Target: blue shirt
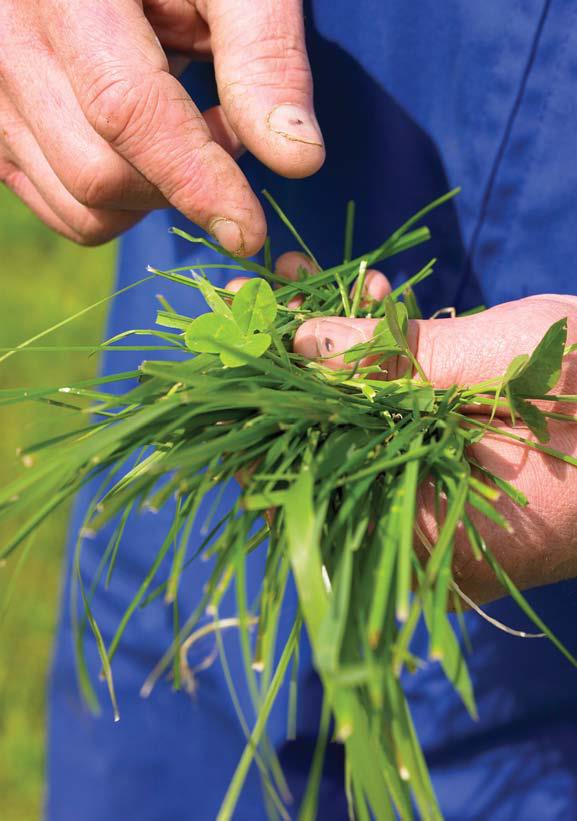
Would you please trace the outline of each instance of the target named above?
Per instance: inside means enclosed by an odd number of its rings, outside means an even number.
[[[305,181],[287,181],[273,175],[250,156],[240,162],[255,190],[268,187],[295,222],[325,267],[340,258],[346,200],[357,200],[356,253],[372,248],[420,206],[457,184],[463,187],[461,197],[426,220],[434,233],[430,244],[389,261],[383,268],[394,284],[417,269],[429,255],[440,258],[436,274],[420,287],[419,298],[428,311],[451,305],[459,310],[545,292],[577,293],[573,266],[577,218],[577,3],[572,0],[465,3],[454,0],[393,3],[382,0],[314,0],[306,5],[309,52],[314,75],[318,116],[326,138],[328,160],[320,173]],[[145,702],[137,696],[142,682],[172,639],[172,614],[159,601],[135,615],[114,665],[122,718],[115,726],[107,708],[98,719],[89,715],[79,698],[74,674],[67,581],[51,683],[47,815],[53,821],[117,821],[128,818],[155,821],[214,818],[245,743],[218,662],[199,674],[193,699],[161,682]],[[469,660],[480,715],[478,723],[470,719],[436,663],[431,663],[406,679],[405,686],[446,819],[551,820],[577,817],[577,674],[548,642],[516,640],[469,613],[466,618],[473,647]],[[109,638],[169,527],[170,511],[130,516],[111,589],[96,595],[95,608],[102,632]],[[131,230],[121,243],[119,286],[141,277],[146,264],[171,267],[205,260],[205,253],[166,233],[172,223],[190,229],[181,214],[157,211]],[[300,671],[298,740],[285,744],[287,696],[283,691],[270,721],[271,740],[279,749],[296,802],[305,782],[318,724],[320,690],[305,645]],[[111,306],[110,334],[129,327],[148,327],[154,319],[154,293],[161,291],[186,314],[203,310],[202,300],[188,290],[155,282],[130,291]],[[576,652],[577,583],[568,582],[530,592],[530,602],[569,648]],[[331,745],[322,785],[320,818],[347,818],[343,792],[342,750]],[[183,80],[201,108],[217,102],[211,67],[194,65]],[[265,817],[258,778],[251,773],[235,817],[252,821]],[[230,634],[225,644],[243,708],[252,724],[237,637]],[[197,601],[208,570],[198,561],[185,578],[180,605],[183,613]],[[111,532],[106,530],[85,545],[83,565],[86,580],[94,572]],[[512,602],[506,598],[488,608],[493,616],[517,628],[529,626]],[[272,215],[268,223],[276,255],[295,246],[286,231]],[[106,371],[136,366],[137,354],[106,356]],[[193,648],[191,664],[200,663],[213,650],[210,638]],[[78,528],[90,494],[87,490],[78,502],[71,531]],[[263,567],[257,555],[250,568],[250,584],[256,590]],[[88,653],[93,674],[99,667],[94,650]],[[424,635],[417,635],[416,651],[425,652]],[[234,613],[233,599],[224,604],[222,615]],[[226,273],[216,273],[215,282],[225,284]],[[201,534],[192,533],[191,551]]]

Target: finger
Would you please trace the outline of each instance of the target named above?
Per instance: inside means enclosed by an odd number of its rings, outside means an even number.
[[[148,210],[167,206],[167,200],[150,182],[107,144],[88,123],[77,101],[67,76],[54,55],[44,47],[40,48],[37,43],[34,53],[34,60],[18,60],[17,70],[7,70],[3,72],[4,89],[41,146],[48,162],[62,183],[77,201],[91,208],[115,208]],[[5,59],[16,59],[7,45]]]
[[[295,282],[300,280],[302,275],[313,275],[319,271],[314,262],[306,254],[299,252],[286,252],[277,259],[275,267],[275,273],[279,276],[291,281]],[[302,304],[304,300],[304,295],[295,295],[287,302],[287,307],[293,310],[298,309]]]
[[[172,75],[177,78],[181,77],[189,66],[192,61],[185,55],[176,51],[168,51],[167,49],[166,54],[169,70]]]
[[[510,525],[507,532],[470,506],[467,513],[502,567],[521,589],[562,580],[577,575],[574,514],[575,479],[562,461],[515,441],[493,434],[487,434],[481,441],[469,448],[471,457],[489,471],[513,484],[529,500],[526,507],[519,506],[503,492],[494,506]],[[505,591],[486,562],[478,560],[472,550],[464,529],[461,525],[457,534],[454,558],[454,570],[457,584],[478,604],[506,595]],[[419,526],[430,543],[435,544],[439,529],[436,517],[437,504],[433,484],[425,481],[419,491]],[[572,456],[577,452],[577,431],[565,423],[550,421],[551,446]],[[534,441],[531,434],[495,420],[494,424],[505,433],[520,434]],[[478,479],[485,480],[480,473]]]
[[[308,320],[297,330],[293,346],[295,352],[309,359],[321,360],[325,366],[334,369],[353,369],[355,364],[345,362],[344,354],[352,347],[369,342],[372,338],[377,325],[381,320],[377,319],[340,317],[331,317],[327,318]],[[406,361],[404,357],[395,357],[380,365],[388,378],[396,379],[406,371]],[[408,337],[409,347],[416,348],[416,325],[410,322],[408,328]],[[368,357],[361,360],[360,366],[376,364],[375,357]]]
[[[569,297],[562,302],[543,297],[508,303],[471,316],[451,319],[409,321],[407,337],[410,348],[420,363],[429,380],[437,387],[445,388],[455,384],[465,385],[500,377],[514,358],[521,354],[530,354],[553,323],[569,314],[568,339],[570,343],[577,339],[577,308],[571,308],[573,298]],[[358,344],[370,341],[379,320],[370,319],[329,318],[310,320],[304,323],[296,334],[294,346],[296,352],[308,358],[334,357],[325,363],[332,367],[346,367],[342,356],[335,356]],[[567,358],[561,379],[556,390],[572,394],[577,387],[577,357],[573,355]],[[400,361],[396,359],[386,363],[390,379],[399,376]]]
[[[144,214],[140,211],[110,211],[88,208],[77,202],[56,176],[31,132],[6,98],[0,94],[0,116],[3,126],[4,147],[11,164],[16,168],[16,172],[9,169],[9,185],[29,206],[39,216],[58,232],[81,244],[88,245],[101,244],[119,235],[138,221]]]
[[[314,262],[305,253],[290,251],[280,256],[277,260],[274,273],[291,281],[298,281],[302,275],[313,275],[319,271]],[[391,290],[391,286],[387,277],[376,269],[367,269],[363,287],[363,296],[361,300],[361,306],[366,309],[370,308],[373,302],[380,302]],[[298,296],[292,298],[288,304],[288,308],[299,308],[305,297]],[[352,290],[352,296],[356,290],[356,282]]]
[[[262,208],[236,163],[212,138],[204,119],[179,82],[169,74],[166,59],[150,26],[136,0],[108,0],[94,5],[76,0],[54,0],[68,24],[65,29],[54,21],[49,22],[50,38],[55,51],[61,55],[78,100],[90,124],[115,150],[143,174],[177,209],[210,232],[225,249],[241,255],[250,255],[258,251],[264,242],[266,227]]]
[[[524,299],[500,305],[472,316],[450,319],[416,321],[418,331],[415,352],[427,376],[438,387],[443,388],[455,384],[469,384],[501,377],[513,359],[522,354],[531,354],[552,324],[568,316],[568,343],[577,340],[576,309],[577,299],[569,296],[562,302],[544,297],[537,299]],[[557,387],[558,392],[574,392],[568,388],[577,387],[576,357],[567,357],[563,375]]]
[[[0,158],[0,181],[16,195],[45,225],[65,237],[75,242],[81,242],[81,237],[77,234],[51,209],[30,180],[21,170],[10,161]]]
[[[236,293],[242,288],[244,284],[251,279],[248,277],[244,277],[240,276],[234,278],[227,283],[225,287],[226,290],[232,293]]]
[[[312,79],[306,50],[302,6],[302,0],[289,0],[246,3],[229,0],[203,0],[197,5],[210,26],[216,76],[220,99],[230,123],[244,145],[271,169],[287,177],[304,177],[316,172],[325,160],[323,138],[314,112]]]
[[[213,139],[232,157],[237,160],[246,150],[230,125],[221,106],[215,106],[203,112],[203,116],[205,120]]]
[[[368,269],[366,273],[363,285],[363,291],[360,303],[361,307],[366,310],[370,309],[374,303],[380,303],[392,290],[390,283],[387,277],[379,271],[375,269]],[[352,289],[353,298],[357,288],[357,282],[356,281]]]
[[[318,270],[310,258],[304,254],[299,252],[286,252],[277,259],[275,266],[275,272],[278,276],[286,278],[289,281],[298,281],[303,271],[307,274],[314,274]],[[251,278],[240,276],[230,280],[226,286],[226,290],[236,293]],[[299,295],[291,298],[288,303],[288,307],[292,309],[298,308],[302,303],[304,298]]]
[[[291,251],[283,254],[276,259],[275,270],[276,274],[291,281],[298,281],[304,273],[306,275],[312,275],[318,272],[318,268],[309,256],[301,252]]]
[[[190,0],[144,0],[143,6],[146,16],[163,46],[167,49],[173,49],[196,59],[207,59],[211,57],[210,31],[208,25]]]
[[[167,200],[148,180],[110,147],[89,125],[75,97],[67,77],[54,58],[44,50],[38,54],[33,65],[27,64],[17,72],[10,72],[6,79],[6,87],[11,93],[13,105],[17,101],[20,114],[34,134],[52,168],[62,183],[77,201],[90,208],[136,209],[146,211],[168,206]],[[205,111],[205,119],[213,137],[231,155],[239,157],[243,150],[238,138],[227,122],[220,106]],[[50,76],[49,87],[38,79],[43,76]]]

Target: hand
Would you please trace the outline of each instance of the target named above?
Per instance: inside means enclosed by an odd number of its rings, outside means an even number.
[[[288,177],[302,177],[317,171],[324,159],[323,141],[313,112],[311,76],[304,42],[302,0],[143,0],[4,0],[0,5],[0,178],[49,226],[75,241],[90,245],[107,241],[138,221],[147,211],[171,204],[212,234],[229,252],[253,255],[265,241],[266,225],[261,206],[234,159],[244,145],[273,170]],[[213,57],[221,105],[201,114],[178,80],[170,74],[164,47],[177,50],[197,59]]]
[[[529,505],[523,509],[503,495],[496,505],[513,527],[509,535],[471,509],[469,514],[502,566],[521,589],[538,586],[577,576],[577,470],[559,460],[519,443],[493,435],[486,435],[481,442],[471,448],[473,459],[493,473],[509,481],[527,496]],[[544,295],[507,303],[478,314],[463,318],[409,321],[408,342],[433,385],[442,389],[455,384],[466,385],[501,376],[515,356],[532,351],[552,324],[563,317],[568,317],[568,342],[577,342],[577,298],[572,296]],[[347,367],[341,357],[335,355],[371,338],[378,320],[333,318],[308,320],[298,329],[294,344],[295,351],[313,360],[331,355],[325,362],[328,367],[339,368]],[[454,567],[458,583],[473,600],[480,603],[504,595],[504,591],[486,563],[475,560],[463,530],[457,537]],[[577,458],[577,424],[550,420],[550,446]],[[425,482],[420,491],[419,525],[430,541],[435,539],[434,495],[432,488]],[[554,393],[577,394],[577,356],[573,354],[566,358],[563,373]],[[386,378],[398,377],[398,361],[384,363]],[[566,404],[555,407],[549,402],[546,409],[574,413],[574,408]],[[512,431],[511,419],[502,418],[494,422],[506,431]],[[533,436],[518,424],[513,432],[533,440]]]

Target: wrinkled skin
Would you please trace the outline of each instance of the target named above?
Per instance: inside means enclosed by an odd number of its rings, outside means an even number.
[[[577,576],[577,468],[522,444],[493,435],[486,435],[481,442],[470,448],[472,457],[488,470],[510,482],[527,496],[530,504],[522,509],[503,494],[496,505],[512,526],[512,533],[507,533],[475,511],[467,511],[500,563],[521,589],[548,584]],[[559,319],[568,317],[568,344],[577,343],[577,296],[545,295],[531,297],[500,305],[478,314],[462,318],[409,321],[408,342],[433,385],[442,388],[455,384],[470,385],[502,375],[511,361],[518,355],[532,352],[550,326]],[[346,368],[343,358],[335,355],[371,338],[378,320],[335,317],[305,321],[295,336],[294,350],[307,358],[321,360],[329,367]],[[505,592],[486,563],[476,561],[463,531],[457,537],[454,569],[459,586],[477,603],[485,602],[502,596]],[[577,424],[549,420],[550,446],[577,458]],[[435,540],[434,494],[431,486],[425,482],[419,492],[419,525],[430,542]],[[575,353],[566,357],[561,378],[554,393],[577,394],[577,357]],[[277,272],[288,279],[297,280],[297,267],[303,266],[313,273],[312,266],[301,254],[291,252],[278,259]],[[372,270],[365,286],[368,297],[379,300],[391,289],[383,274]],[[520,422],[513,429],[510,418],[495,418],[494,425],[530,439],[535,439]],[[383,378],[396,378],[404,364],[393,360],[383,364]],[[548,402],[542,405],[545,409],[574,414],[574,405]],[[233,291],[242,286],[242,277],[231,282]],[[467,413],[480,414],[483,409],[470,407]],[[422,545],[416,544],[425,559],[428,553]]]
[[[313,111],[311,74],[305,49],[301,0],[108,0],[1,0],[0,15],[0,177],[48,226],[75,241],[87,245],[99,244],[125,231],[151,209],[172,205],[209,232],[230,252],[251,255],[262,247],[267,229],[262,208],[234,159],[245,147],[273,170],[288,177],[303,177],[315,172],[324,160],[323,140]],[[202,114],[173,74],[183,68],[183,59],[213,59],[221,105]]]
[[[234,159],[245,147],[276,172],[293,178],[314,173],[324,161],[324,147],[312,107],[312,82],[304,42],[301,0],[76,0],[4,0],[0,5],[0,177],[48,226],[77,242],[89,245],[102,243],[126,230],[151,209],[172,205],[215,236],[230,252],[251,255],[261,247],[267,230],[262,208]],[[508,536],[483,520],[479,526],[499,559],[520,587],[540,585],[577,575],[575,523],[577,519],[576,470],[548,456],[512,442],[488,436],[473,449],[477,460],[513,483],[528,496],[530,505],[521,511],[505,498],[498,503],[515,531]],[[517,354],[530,352],[554,320],[568,316],[570,342],[576,342],[577,299],[549,294],[499,306],[481,315],[454,320],[412,321],[408,339],[431,381],[438,386],[473,383],[500,374]],[[370,338],[375,321],[340,319],[305,322],[296,336],[295,350],[315,359]],[[174,75],[181,69],[186,59],[213,59],[221,105],[201,114]],[[479,602],[503,593],[487,567],[472,560],[469,547],[461,533],[454,564],[462,586]],[[562,422],[550,422],[552,447],[577,455],[577,429]],[[420,517],[423,530],[434,539],[430,488],[421,489]],[[370,298],[379,299],[390,289],[384,275],[372,271],[366,280]],[[559,391],[577,393],[575,355],[567,360]],[[303,258],[289,253],[279,260],[279,272],[292,279]],[[383,376],[394,378],[402,363],[388,362]],[[337,357],[326,364],[342,365]]]

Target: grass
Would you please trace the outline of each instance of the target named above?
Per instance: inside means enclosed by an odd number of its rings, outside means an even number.
[[[257,762],[273,817],[287,818],[278,763],[265,738],[268,717],[296,650],[304,624],[325,695],[324,725],[299,817],[315,818],[322,761],[330,715],[334,718],[335,734],[345,745],[345,766],[355,818],[413,818],[412,804],[422,819],[442,819],[403,690],[400,671],[414,669],[423,661],[412,654],[412,637],[422,616],[429,634],[427,658],[438,662],[472,716],[477,714],[467,664],[446,606],[460,594],[451,571],[458,523],[466,524],[473,545],[526,614],[576,667],[576,660],[540,620],[493,557],[466,511],[474,508],[500,528],[510,527],[494,505],[502,491],[524,506],[528,500],[484,467],[482,482],[476,477],[469,447],[494,426],[462,414],[472,402],[497,402],[535,434],[536,442],[503,429],[502,433],[574,465],[575,458],[548,447],[547,416],[530,401],[548,395],[557,383],[568,347],[566,318],[551,326],[533,353],[517,357],[502,376],[476,385],[434,389],[408,347],[407,330],[415,301],[400,299],[413,284],[432,273],[433,259],[373,311],[381,320],[371,341],[350,348],[343,357],[355,370],[307,362],[292,348],[293,335],[304,317],[367,313],[371,307],[343,297],[368,266],[425,241],[430,235],[426,227],[409,230],[429,211],[457,193],[453,191],[425,207],[373,251],[273,291],[269,282],[279,280],[266,266],[234,257],[218,265],[260,274],[228,300],[205,278],[182,275],[180,268],[156,274],[201,291],[211,311],[193,319],[175,313],[167,303],[159,313],[154,345],[133,346],[148,356],[138,368],[139,382],[123,395],[100,396],[92,410],[98,420],[89,435],[72,430],[64,445],[60,436],[42,449],[38,467],[0,489],[0,522],[29,514],[20,532],[0,546],[0,557],[11,555],[56,501],[71,497],[90,475],[118,468],[85,523],[92,530],[116,520],[119,540],[124,526],[118,514],[136,504],[157,510],[176,493],[173,524],[108,646],[104,642],[82,591],[102,578],[76,579],[100,656],[112,706],[116,709],[111,663],[128,620],[144,597],[164,592],[167,601],[174,601],[188,560],[188,537],[206,496],[241,474],[246,477],[241,498],[197,551],[215,559],[200,602],[183,625],[180,618],[173,650],[168,650],[143,687],[148,691],[169,666],[177,683],[187,676],[181,651],[192,641],[199,614],[218,611],[226,587],[235,587],[242,656],[255,715],[254,727],[218,814],[220,821],[231,820],[251,762]],[[425,568],[413,548],[418,484],[425,476],[434,486],[438,535]],[[248,604],[245,561],[267,538],[266,565],[256,602]],[[412,363],[405,376],[388,382],[374,378],[376,363],[362,364],[367,355],[386,361],[395,355]],[[288,638],[278,624],[291,574],[300,605]],[[30,401],[26,389],[0,391],[0,405]],[[156,572],[174,544],[175,548],[169,578],[157,587]],[[79,398],[94,399],[76,387],[69,367],[63,382]],[[183,238],[225,253],[208,240],[174,229]],[[95,701],[93,686],[81,665],[81,679],[87,700]],[[150,351],[172,349],[175,359],[149,360]],[[276,509],[269,528],[259,527],[260,511]],[[306,295],[296,313],[286,305],[299,290]],[[307,248],[279,207],[275,208],[302,248]],[[258,620],[258,633],[253,650],[247,627]],[[106,346],[122,343],[137,331],[119,335]],[[110,574],[117,554],[106,551]],[[54,411],[67,424],[71,411]],[[182,361],[187,349],[199,355]]]
[[[18,580],[10,605],[1,625],[0,658],[0,816],[5,821],[30,821],[40,818],[43,789],[46,682],[57,615],[60,575],[68,511],[62,510],[48,521],[36,538],[26,565]],[[112,284],[114,245],[98,249],[79,248],[48,231],[6,190],[0,189],[0,249],[3,270],[0,310],[0,347],[18,343],[107,294]],[[0,388],[58,383],[70,379],[82,379],[94,374],[98,361],[83,354],[60,354],[22,353],[0,365]],[[23,469],[16,454],[16,447],[38,439],[62,426],[63,418],[48,407],[37,405],[0,408],[0,487],[4,485]],[[57,333],[48,343],[73,345],[101,339],[105,313],[103,309],[91,313]],[[15,561],[0,570],[0,615],[4,604]],[[0,545],[9,536],[5,527],[0,527]]]
[[[12,768],[4,772],[22,796],[41,795],[41,756],[33,732],[41,725],[43,689],[23,665],[47,658],[57,584],[48,580],[63,540],[61,530],[34,529],[51,505],[73,495],[91,474],[122,467],[101,497],[86,525],[96,530],[136,502],[157,510],[176,492],[173,526],[110,644],[106,647],[82,591],[87,619],[95,635],[112,704],[116,710],[111,662],[129,617],[140,602],[170,546],[176,547],[169,579],[157,589],[174,602],[187,560],[188,535],[206,494],[241,473],[247,477],[240,500],[198,551],[216,558],[202,601],[175,636],[175,654],[205,609],[216,614],[226,586],[234,581],[246,682],[254,704],[255,723],[217,817],[231,820],[252,760],[258,764],[268,799],[284,819],[279,765],[266,740],[267,718],[296,651],[304,623],[325,693],[324,724],[300,817],[315,818],[322,758],[330,715],[335,719],[335,734],[345,745],[346,772],[356,818],[413,818],[412,803],[423,819],[442,819],[402,687],[400,673],[419,664],[410,644],[421,616],[429,632],[428,659],[438,661],[472,716],[476,711],[467,666],[446,606],[459,592],[452,574],[452,555],[458,524],[467,524],[472,543],[525,613],[576,667],[575,660],[541,621],[494,558],[465,511],[473,507],[499,527],[509,527],[494,505],[502,490],[522,506],[528,500],[484,468],[482,481],[476,478],[468,445],[500,429],[462,414],[472,402],[499,402],[537,436],[535,442],[503,430],[503,434],[576,465],[575,458],[548,447],[547,415],[531,402],[555,388],[567,353],[565,318],[552,325],[531,355],[518,356],[502,376],[476,385],[434,389],[409,349],[406,332],[414,300],[400,300],[408,287],[431,273],[434,259],[382,302],[372,314],[381,318],[371,342],[351,347],[343,357],[355,371],[307,362],[292,349],[294,334],[303,317],[366,313],[370,308],[342,297],[368,266],[427,240],[428,228],[409,230],[429,211],[455,194],[455,190],[425,207],[372,252],[319,273],[308,281],[287,282],[273,293],[274,273],[254,261],[231,260],[263,278],[250,280],[228,303],[207,278],[182,276],[179,269],[155,273],[201,291],[211,311],[193,320],[175,313],[168,304],[159,314],[155,345],[135,346],[139,351],[174,350],[175,360],[142,361],[138,384],[127,393],[98,399],[92,435],[72,431],[64,446],[59,435],[70,420],[70,409],[28,407],[30,396],[24,385],[59,381],[71,387],[97,363],[68,353],[76,342],[67,327],[58,341],[64,352],[42,362],[41,378],[27,370],[30,351],[12,360],[0,406],[25,404],[14,431],[6,424],[6,442],[28,444],[47,432],[53,444],[43,448],[38,468],[15,477],[23,468],[14,457],[4,459],[9,481],[0,486],[0,519],[20,528],[14,536],[0,529],[0,558],[21,545],[21,562],[28,532],[35,530],[34,555],[25,575],[34,588],[20,592],[10,657],[4,663],[4,723]],[[70,269],[45,301],[31,287],[31,311],[22,301],[24,274],[16,277],[14,315],[36,324],[39,300],[58,309],[59,317],[43,314],[42,326],[79,308],[68,300],[72,276],[87,278],[84,260],[71,262]],[[418,483],[426,476],[434,485],[438,534],[425,568],[413,548]],[[261,511],[275,507],[266,549],[266,566],[258,599],[249,609],[245,558],[267,538],[267,527],[258,528]],[[395,355],[413,363],[404,377],[385,382],[374,378],[375,363],[361,364],[367,355],[386,361]],[[277,629],[290,574],[296,586],[300,606],[288,639]],[[146,683],[148,689],[173,661],[169,650]],[[222,247],[174,229],[180,236],[224,254]],[[286,305],[299,290],[306,294],[297,314]],[[93,341],[99,329],[80,325],[82,343]],[[254,652],[247,629],[255,620],[260,624]],[[37,806],[2,813],[8,817],[38,812]],[[89,701],[94,696],[85,670],[80,677]],[[301,238],[273,201],[273,206],[303,248]],[[174,656],[175,683],[187,672]],[[38,265],[45,268],[51,254],[44,248]],[[17,685],[22,707],[13,712]],[[19,338],[40,329],[32,323]],[[28,263],[32,283],[38,266]],[[200,355],[181,360],[187,349]],[[110,552],[110,573],[117,554]],[[122,333],[106,345],[126,339]]]

